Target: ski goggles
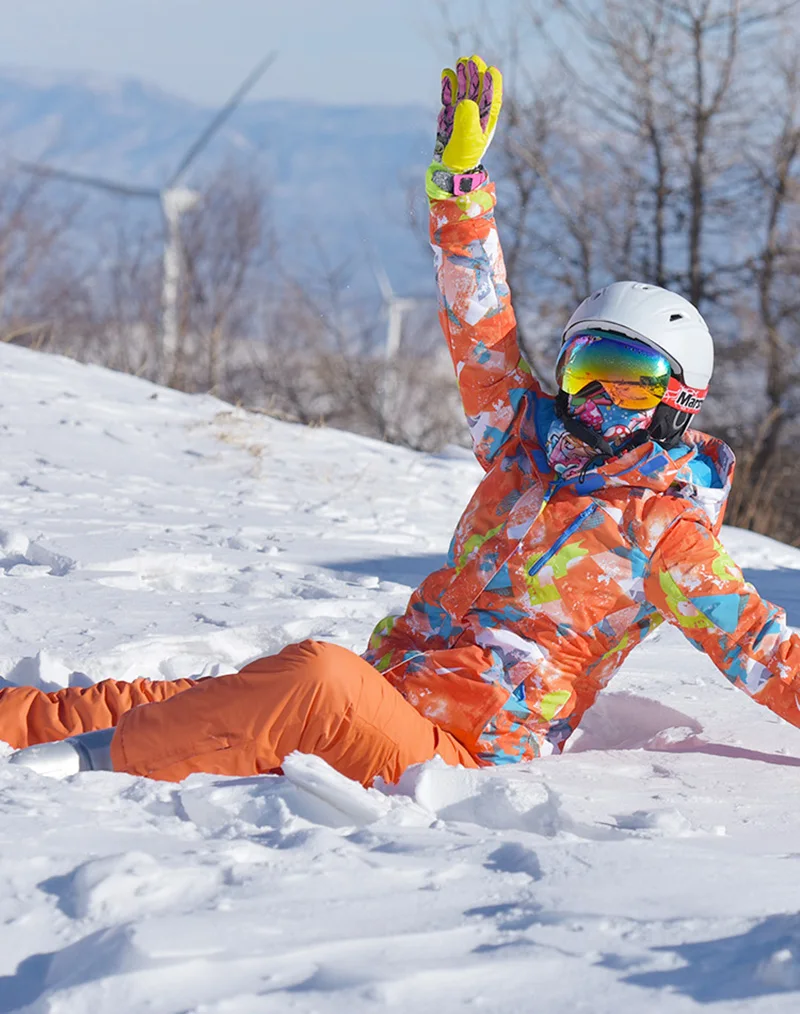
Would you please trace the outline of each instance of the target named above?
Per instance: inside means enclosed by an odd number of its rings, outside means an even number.
[[[598,330],[588,330],[572,335],[562,346],[556,365],[556,377],[559,388],[569,395],[576,395],[593,382],[599,383],[616,406],[627,409],[650,409],[658,405],[666,393],[673,373],[669,360],[661,351],[625,336]]]

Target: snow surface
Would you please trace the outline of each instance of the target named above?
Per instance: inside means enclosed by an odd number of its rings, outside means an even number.
[[[434,763],[410,770],[398,787],[364,790],[313,758],[295,755],[286,761],[286,778],[193,776],[179,786],[108,773],[88,773],[60,783],[7,764],[0,744],[0,1012],[263,1014],[271,1012],[487,1011],[679,1014],[699,1010],[796,1013],[800,1006],[800,822],[796,804],[800,767],[800,733],[737,692],[677,632],[663,631],[638,652],[594,708],[565,755],[503,770],[468,772]],[[69,361],[0,345],[0,572],[1,671],[6,681],[52,688],[116,677],[218,674],[308,635],[362,649],[376,619],[404,605],[411,587],[438,562],[479,471],[461,452],[429,457],[331,430],[301,428]],[[800,551],[729,528],[724,541],[763,593],[782,602],[800,625]]]

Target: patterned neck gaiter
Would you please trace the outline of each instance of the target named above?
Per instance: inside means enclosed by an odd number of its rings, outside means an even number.
[[[569,414],[602,435],[612,446],[617,447],[635,432],[646,428],[652,420],[655,410],[624,409],[614,405],[604,391],[600,390],[589,396],[571,395],[568,399],[568,410]],[[552,469],[563,478],[571,478],[579,474],[586,464],[598,455],[597,451],[566,430],[563,421],[556,416],[550,428],[546,441],[546,453]]]

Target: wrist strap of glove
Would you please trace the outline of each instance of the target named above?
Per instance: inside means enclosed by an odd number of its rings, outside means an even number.
[[[438,168],[432,167],[430,181],[448,196],[458,196],[471,193],[487,182],[489,175],[484,165],[480,164],[473,169],[462,173],[454,173],[442,166]]]

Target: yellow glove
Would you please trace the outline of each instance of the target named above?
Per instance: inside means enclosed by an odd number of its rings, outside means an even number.
[[[429,168],[426,188],[430,199],[440,199],[453,196],[452,177],[456,179],[456,189],[461,184],[460,177],[469,171],[479,169],[482,158],[493,138],[502,103],[502,76],[496,67],[490,67],[477,55],[458,59],[455,71],[447,67],[442,73],[442,108],[439,115],[434,160]],[[476,175],[464,192],[488,178],[484,171],[482,180]]]

